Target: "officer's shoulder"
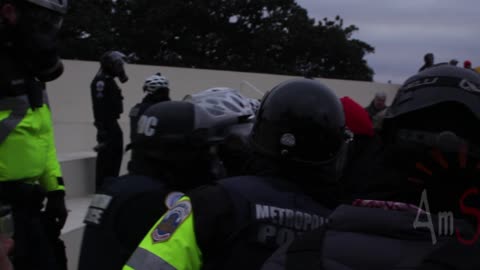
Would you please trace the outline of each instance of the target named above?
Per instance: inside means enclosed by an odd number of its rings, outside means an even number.
[[[230,201],[232,191],[245,192],[257,190],[256,189],[261,186],[269,186],[268,179],[266,178],[255,176],[238,176],[236,177],[232,177],[221,179],[214,183],[213,184],[205,185],[190,190],[187,194],[194,202],[208,203],[208,204],[217,202],[220,204]],[[228,208],[228,205],[225,206]]]
[[[92,91],[95,93],[95,97],[99,98],[103,97],[104,89],[105,91],[106,85],[105,80],[99,77],[94,77],[96,78],[92,81],[91,86]]]
[[[247,183],[252,183],[261,182],[265,180],[263,177],[251,176],[234,176],[236,177],[231,177],[219,179],[215,183],[204,185],[194,188],[187,193],[191,195],[204,194],[205,194],[209,192],[220,192],[225,190],[225,186],[237,185],[243,185]]]
[[[221,205],[225,206],[230,200],[230,196],[227,190],[222,186],[217,183],[212,183],[214,184],[210,184],[197,187],[188,191],[186,194],[190,199],[194,205],[202,204],[211,205],[216,205],[220,206]]]
[[[217,185],[219,183],[225,183],[242,181],[251,182],[260,182],[265,181],[269,178],[265,177],[252,175],[247,175],[243,176],[237,176],[224,178],[217,181]]]
[[[112,195],[115,195],[148,192],[153,191],[164,191],[164,189],[166,193],[167,188],[166,184],[162,181],[158,179],[154,179],[150,177],[137,175],[126,175],[118,177],[112,178],[108,178],[104,186],[103,191]]]
[[[247,175],[245,176],[238,176],[221,179],[222,180],[217,181],[217,185],[221,186],[224,188],[230,189],[230,188],[243,190],[254,189],[262,185],[269,185],[273,181],[278,181],[280,180],[271,178],[267,177],[264,177],[251,175]]]
[[[212,184],[209,184],[196,187],[190,190],[186,193],[187,196],[192,197],[199,197],[208,196],[207,194],[211,193],[215,193],[219,192],[223,190],[221,186],[220,186],[216,183]]]

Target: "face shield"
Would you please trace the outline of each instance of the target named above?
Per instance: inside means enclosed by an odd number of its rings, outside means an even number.
[[[123,83],[127,82],[129,78],[126,74],[124,67],[124,65],[127,61],[127,57],[122,53],[117,51],[110,51],[112,52],[108,52],[102,57],[101,62],[102,67],[106,73],[110,74],[111,76],[118,77],[118,78],[122,84]]]
[[[121,59],[117,59],[113,64],[113,72],[119,79],[121,83],[124,83],[128,81],[128,77],[126,74],[124,67],[124,61]]]

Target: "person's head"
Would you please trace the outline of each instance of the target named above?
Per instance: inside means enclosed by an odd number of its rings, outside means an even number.
[[[426,188],[430,205],[432,211],[458,210],[460,197],[469,187],[479,187],[480,169],[480,75],[465,69],[447,65],[443,65],[430,68],[409,78],[399,90],[391,106],[387,111],[383,125],[387,144],[393,151],[397,166],[402,170],[411,181],[404,180],[405,193],[417,195],[411,203],[418,203],[420,199],[419,194]]]
[[[427,53],[426,55],[425,53],[424,60],[425,64],[429,65],[433,65],[434,61],[434,57],[433,53]]]
[[[346,143],[351,137],[345,126],[345,117],[341,103],[334,93],[327,87],[318,81],[305,79],[295,79],[281,83],[268,92],[263,99],[250,137],[251,145],[256,155],[267,159],[281,166],[281,171],[286,172],[288,178],[293,175],[311,175],[310,179],[294,179],[299,182],[308,181],[307,185],[319,185],[327,182],[331,183],[336,181],[340,175],[339,173],[345,160],[346,148]],[[318,179],[318,182],[312,183],[312,178]]]
[[[458,60],[456,59],[451,59],[449,62],[450,65],[457,66],[458,62]]]
[[[377,92],[374,97],[373,102],[374,107],[378,110],[383,110],[385,107],[386,109],[386,101],[387,97],[385,92]]]
[[[57,35],[62,25],[63,17],[67,10],[67,0],[0,0],[0,42],[3,51],[7,46],[16,51],[19,62],[24,62],[28,70],[41,81],[45,82],[54,80],[60,76],[63,72],[63,65],[58,54],[57,41]]]
[[[169,92],[169,82],[167,78],[159,73],[155,73],[157,74],[148,77],[145,81],[143,87],[143,91],[148,94],[150,95],[165,94],[168,96]]]
[[[472,69],[470,68],[472,68],[472,64],[471,61],[467,60],[465,61],[464,62],[464,68]]]
[[[149,107],[139,119],[135,142],[131,144],[132,151],[131,174],[145,174],[157,176],[167,175],[174,182],[170,183],[176,187],[187,188],[214,180],[216,176],[214,172],[217,160],[216,151],[217,146],[223,139],[225,124],[217,119],[204,108],[196,104],[183,101],[165,101]]]
[[[101,56],[100,60],[101,70],[106,74],[115,78],[117,76],[120,82],[124,83],[128,81],[128,77],[125,72],[124,65],[127,61],[126,55],[118,51],[108,51]]]

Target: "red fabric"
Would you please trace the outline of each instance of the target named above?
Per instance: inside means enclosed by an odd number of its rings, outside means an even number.
[[[340,99],[343,106],[344,111],[346,120],[346,125],[354,134],[359,135],[374,136],[374,131],[373,124],[366,110],[359,104],[349,97],[343,97]]]
[[[414,205],[400,202],[388,201],[366,200],[360,199],[356,199],[353,203],[352,205],[354,206],[372,208],[378,208],[387,210],[406,211],[415,211],[413,212],[427,213],[422,209],[421,209]]]
[[[472,65],[470,61],[468,60],[467,59],[464,63],[464,68],[471,68]]]

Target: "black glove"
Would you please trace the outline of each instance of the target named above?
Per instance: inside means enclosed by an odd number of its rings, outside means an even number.
[[[52,191],[47,193],[47,202],[45,211],[45,215],[47,219],[49,224],[59,231],[62,229],[66,221],[68,214],[66,207],[65,200],[65,192],[61,190],[57,191]]]
[[[101,143],[97,144],[97,145],[93,147],[93,150],[96,152],[100,152],[106,148],[107,144],[105,143]]]
[[[109,137],[109,132],[108,134],[107,130],[103,129],[98,129],[97,136],[97,141],[98,143],[102,143],[107,141]]]

